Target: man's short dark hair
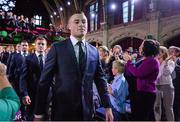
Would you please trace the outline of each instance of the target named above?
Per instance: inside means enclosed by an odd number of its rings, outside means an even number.
[[[40,35],[35,38],[35,42],[38,40],[46,40],[46,37],[42,35]]]
[[[72,15],[77,14],[84,14],[84,12],[80,10],[76,10]]]
[[[84,14],[85,16],[85,13],[84,12],[80,10],[75,10],[77,11],[73,12],[69,18],[70,19],[73,15],[78,14]]]
[[[21,43],[28,43],[28,41],[26,40],[22,40]]]
[[[76,11],[72,13],[73,14],[69,17],[68,24],[70,20],[73,15],[78,14],[84,14],[85,16],[85,13],[84,12],[80,10],[76,10]]]
[[[160,47],[159,42],[158,42],[155,40],[148,39],[144,41],[143,48],[143,55],[147,57],[150,56],[155,56],[159,54],[159,49]]]

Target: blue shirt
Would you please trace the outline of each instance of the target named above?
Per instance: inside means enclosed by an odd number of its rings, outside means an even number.
[[[113,94],[111,95],[110,96],[111,103],[114,108],[119,112],[121,113],[125,113],[126,109],[126,98],[128,95],[128,84],[123,74],[117,74],[114,78],[114,79],[111,86],[112,88],[112,90]]]

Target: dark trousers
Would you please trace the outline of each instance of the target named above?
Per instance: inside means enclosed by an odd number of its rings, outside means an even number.
[[[131,116],[128,118],[133,121],[133,120],[137,120],[136,116],[137,117],[136,113],[137,114],[138,107],[137,96],[137,91],[129,91],[129,95],[131,110]]]
[[[114,117],[113,121],[128,121],[129,119],[127,113],[122,113],[118,112],[115,108],[112,108],[113,116]]]
[[[34,117],[34,113],[35,101],[35,97],[34,96],[30,96],[31,100],[31,104],[26,106],[25,107],[25,112],[26,110],[25,117],[28,122],[29,121],[33,121]]]
[[[173,108],[174,112],[175,121],[180,121],[180,93],[177,93],[175,90],[175,96]]]
[[[30,96],[31,100],[31,104],[27,106],[25,106],[25,120],[29,121],[33,121],[34,119],[34,113],[36,98],[35,100],[35,95],[32,95]],[[44,121],[48,121],[49,119],[49,112],[48,114],[49,110],[50,105],[49,107],[50,102],[51,101],[47,101],[46,112],[44,114]],[[50,97],[48,93],[48,100],[49,100],[49,96]],[[34,94],[36,94],[35,92]]]
[[[156,94],[154,93],[140,91],[140,92],[137,93],[137,108],[138,106],[136,117],[137,120],[135,121],[153,121],[155,120],[154,115],[154,105],[156,97]]]

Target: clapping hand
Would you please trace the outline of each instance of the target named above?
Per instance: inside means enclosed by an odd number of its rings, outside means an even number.
[[[112,93],[112,88],[111,84],[108,84],[108,91],[111,95]]]
[[[128,53],[124,53],[123,58],[125,62],[126,62],[132,59],[130,55]]]

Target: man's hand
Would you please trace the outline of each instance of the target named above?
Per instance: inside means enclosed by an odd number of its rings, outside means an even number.
[[[31,100],[29,96],[26,96],[22,98],[22,101],[24,105],[30,105],[31,104]]]
[[[106,122],[112,122],[113,120],[113,116],[112,109],[110,108],[105,108],[106,120]]]
[[[112,89],[112,88],[111,84],[108,84],[108,92],[112,95],[113,94]]]
[[[113,51],[114,50],[110,49],[109,54],[110,57],[114,56],[113,55]]]

